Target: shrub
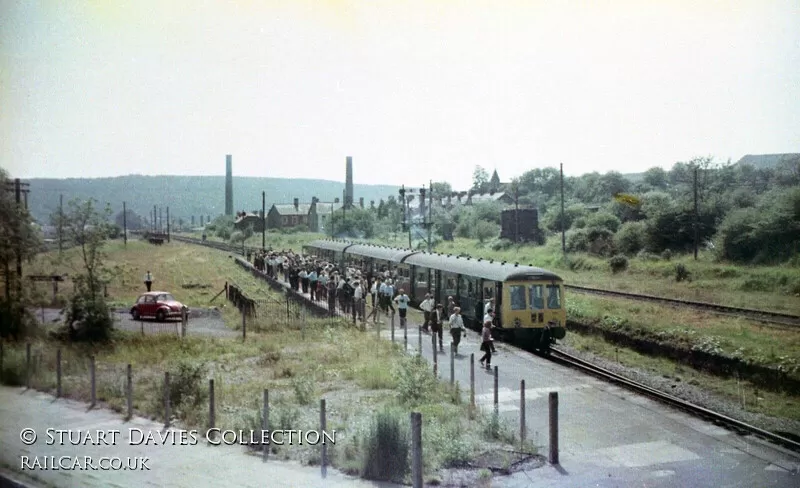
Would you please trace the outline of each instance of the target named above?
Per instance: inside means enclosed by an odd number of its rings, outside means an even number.
[[[508,239],[502,238],[498,238],[500,239],[495,239],[490,242],[489,247],[494,251],[502,251],[510,249],[514,246],[514,242]]]
[[[301,405],[306,405],[310,404],[314,401],[315,387],[313,378],[302,376],[300,377],[294,377],[292,380],[292,385],[297,402]]]
[[[645,224],[642,222],[627,222],[619,227],[614,237],[614,244],[617,250],[622,253],[631,256],[636,254],[644,248],[645,240]]]
[[[398,390],[401,401],[407,404],[416,404],[427,398],[434,392],[437,385],[437,381],[425,363],[417,357],[409,357],[407,358],[402,358],[398,366],[396,374],[398,381]]]
[[[601,256],[610,256],[613,252],[614,248],[613,239],[613,233],[606,229],[593,227],[593,228],[580,229],[569,231],[566,236],[567,244],[567,250],[570,252],[586,252]]]
[[[690,279],[690,273],[684,264],[679,263],[675,267],[675,278],[677,282],[679,282]]]
[[[605,212],[598,212],[589,216],[586,221],[586,227],[593,227],[606,229],[613,233],[619,229],[621,222],[615,215]]]
[[[478,220],[472,230],[472,236],[476,239],[481,243],[483,243],[487,240],[499,234],[499,225],[483,220]]]
[[[616,274],[620,272],[625,271],[628,267],[628,260],[626,256],[620,255],[616,255],[609,260],[609,265],[612,271],[612,273]]]
[[[113,327],[113,317],[102,293],[101,286],[98,281],[94,287],[96,292],[92,293],[86,277],[78,277],[74,282],[76,288],[67,305],[66,310],[65,326],[59,335],[71,341],[84,342],[104,342],[110,340]]]
[[[203,405],[207,399],[208,393],[204,381],[206,373],[206,369],[203,364],[195,365],[186,362],[182,362],[178,366],[177,372],[170,379],[170,403],[180,417],[185,417],[190,409],[198,408]]]
[[[374,417],[372,426],[364,441],[365,454],[361,476],[366,479],[398,482],[402,481],[409,469],[409,436],[406,426],[407,422],[404,416],[387,409],[379,413]]]
[[[670,261],[672,257],[672,251],[669,249],[665,249],[661,254],[661,258],[667,261]]]

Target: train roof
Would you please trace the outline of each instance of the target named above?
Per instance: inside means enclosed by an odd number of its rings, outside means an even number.
[[[377,259],[389,261],[397,263],[402,263],[404,258],[417,253],[421,251],[414,251],[406,249],[395,248],[383,246],[367,244],[355,244],[346,249],[346,253],[369,257]]]
[[[307,244],[303,247],[311,247],[320,249],[325,250],[341,252],[353,244],[352,242],[341,240],[337,240],[328,239],[324,240],[317,240]]]
[[[540,268],[512,263],[493,261],[468,257],[463,257],[433,253],[422,252],[413,254],[403,261],[407,264],[442,270],[448,272],[477,277],[494,281],[527,280],[537,280],[562,281],[560,277],[550,271]]]

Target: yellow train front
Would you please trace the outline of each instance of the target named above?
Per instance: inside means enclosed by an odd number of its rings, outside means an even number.
[[[403,288],[411,298],[414,305],[418,305],[428,292],[446,307],[450,296],[459,305],[467,325],[478,330],[482,325],[485,305],[490,299],[495,298],[497,335],[510,342],[546,351],[554,341],[565,337],[566,315],[563,280],[552,272],[537,267],[465,257],[333,240],[321,240],[305,245],[305,251],[343,267],[347,265],[377,272],[386,269],[393,270],[396,277],[396,289]]]

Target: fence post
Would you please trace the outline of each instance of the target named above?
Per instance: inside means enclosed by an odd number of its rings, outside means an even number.
[[[435,375],[438,379],[438,357],[437,346],[436,335],[432,335],[432,347],[433,365],[434,377]]]
[[[549,392],[549,434],[550,440],[549,451],[550,463],[554,465],[559,465],[558,427],[558,392]]]
[[[4,347],[2,342],[0,342],[0,382],[1,384],[4,379],[3,369],[4,351]]]
[[[379,341],[380,337],[380,332],[381,326],[380,328],[380,323],[376,323],[376,337]],[[364,325],[363,330],[365,330],[366,326],[365,322]],[[354,323],[355,325],[355,322]],[[393,333],[393,330],[392,331]]]
[[[473,352],[470,356],[470,403],[471,407],[475,408],[475,355]]]
[[[56,397],[59,398],[62,396],[62,351],[59,347],[57,350],[56,366],[57,382],[57,391]]]
[[[291,321],[290,316],[289,296],[287,293],[286,300],[286,312],[287,322],[287,326],[290,325]]]
[[[453,386],[455,382],[455,361],[454,363],[455,355],[455,348],[454,344],[451,343],[450,354],[450,382],[451,386]]]
[[[215,429],[215,396],[214,379],[209,379],[209,429]],[[213,433],[211,433],[211,437],[215,437]]]
[[[526,433],[526,413],[525,390],[525,380],[521,380],[520,385],[520,445],[521,449],[524,448]]]
[[[188,313],[185,307],[182,311],[181,332],[181,336],[183,339],[186,335],[188,323]]]
[[[226,300],[228,300],[230,299],[229,294],[228,283],[226,280],[224,287],[226,298]]]
[[[170,377],[169,372],[165,372],[164,377],[164,398],[165,420],[165,429],[169,429],[170,425],[170,418],[171,414],[170,409]]]
[[[94,408],[96,405],[96,360],[94,354],[90,358],[90,371],[91,393],[91,407],[89,408]]]
[[[320,424],[322,433],[324,440],[324,432],[326,429],[326,400],[321,398],[320,403]],[[327,446],[325,442],[322,442],[321,455],[321,466],[322,476],[325,477],[327,473]]]
[[[421,325],[418,330],[418,353],[421,358],[422,356],[422,342],[423,330]]]
[[[391,338],[393,344],[395,341],[395,324],[393,319],[391,322]],[[376,326],[379,328],[379,325]]]
[[[32,372],[31,357],[31,344],[27,342],[26,347],[26,388],[30,390],[31,384],[31,376]]]
[[[412,448],[412,484],[413,488],[423,488],[423,475],[422,452],[422,418],[421,413],[415,412],[410,413],[411,420]]]
[[[406,326],[407,327],[403,327],[404,341],[404,350],[407,350],[408,338],[408,327]],[[394,322],[391,323],[394,325]]]
[[[126,387],[127,405],[127,420],[131,420],[133,416],[133,408],[132,389],[133,391],[132,382],[132,365],[128,363],[127,368],[127,383]]]
[[[269,431],[269,391],[265,387],[264,392],[264,417],[262,420],[262,428],[264,432]],[[265,462],[269,453],[269,441],[261,446],[263,453],[263,458]],[[262,441],[264,436],[262,435]]]
[[[242,307],[242,322],[243,340],[246,340],[246,307]]]
[[[494,366],[494,408],[495,414],[499,414],[499,373],[498,366]]]

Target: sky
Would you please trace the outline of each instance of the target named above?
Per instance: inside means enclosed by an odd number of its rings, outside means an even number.
[[[226,153],[233,156],[233,175],[344,180],[346,156],[353,156],[355,184],[423,184],[429,180],[449,182],[457,189],[470,187],[476,164],[508,181],[530,169],[564,164],[565,175],[614,170],[627,174],[707,155],[721,162],[748,154],[800,152],[800,1],[795,0],[711,1],[471,1],[467,0],[383,1],[306,0],[276,1],[20,1],[0,0],[0,165],[17,178],[104,177],[131,174],[224,175]]]

